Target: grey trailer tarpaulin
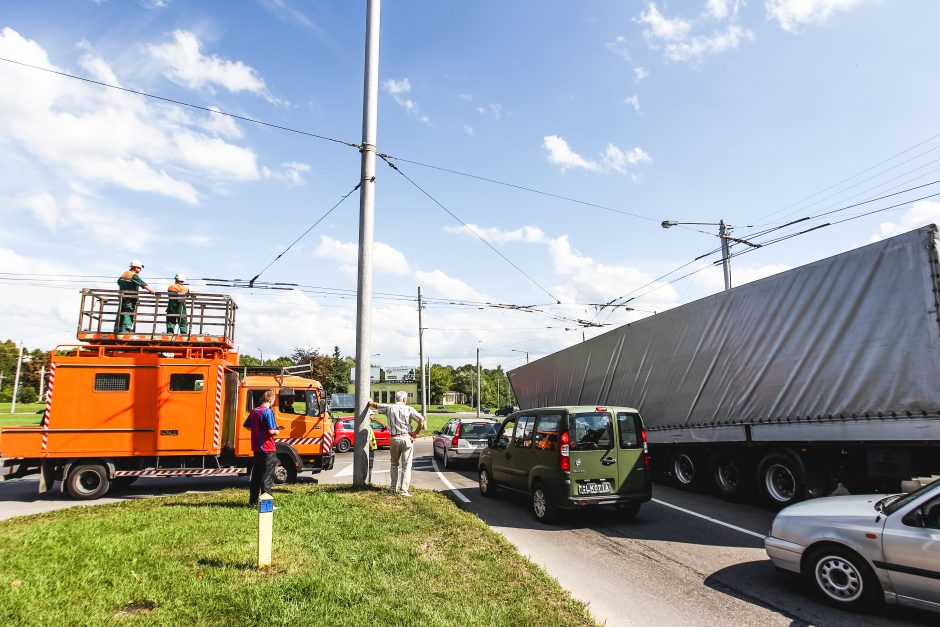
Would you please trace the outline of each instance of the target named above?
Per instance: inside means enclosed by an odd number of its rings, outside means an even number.
[[[940,323],[938,317],[937,226],[931,225],[689,303],[619,328],[508,372],[521,407],[593,404],[632,406],[641,412],[656,441],[702,440],[787,439],[919,439],[938,436],[940,405]],[[910,429],[895,430],[901,422]]]

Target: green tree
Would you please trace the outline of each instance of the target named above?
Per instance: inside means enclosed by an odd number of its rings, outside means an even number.
[[[451,389],[453,378],[453,369],[448,366],[442,366],[438,364],[432,364],[430,368],[429,377],[429,401],[432,403],[438,403],[442,402],[443,396]]]
[[[239,366],[257,366],[261,365],[260,360],[249,355],[239,355]]]
[[[349,375],[350,369],[349,358],[343,358],[338,346],[334,346],[333,354],[329,362],[329,368],[328,375],[323,379],[323,384],[327,394],[346,393],[350,379]]]
[[[22,387],[18,393],[19,398],[18,402],[23,403],[36,403],[38,400],[38,392],[35,388],[31,387]]]

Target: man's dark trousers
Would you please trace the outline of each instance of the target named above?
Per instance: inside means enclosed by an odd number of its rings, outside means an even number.
[[[255,451],[250,483],[250,488],[249,505],[257,505],[261,493],[271,494],[272,492],[274,473],[278,462],[277,457],[275,452]]]

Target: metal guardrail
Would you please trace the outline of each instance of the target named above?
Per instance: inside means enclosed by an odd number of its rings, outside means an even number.
[[[165,292],[128,291],[93,289],[83,289],[77,332],[77,339],[92,342],[138,342],[143,341],[176,342],[234,346],[235,314],[237,307],[229,295],[190,292],[183,297]],[[168,321],[180,323],[183,316],[188,323],[187,333],[181,333],[179,324],[172,334],[167,329]],[[170,302],[183,304],[181,313],[167,313]],[[126,316],[130,329],[122,329],[122,320]]]

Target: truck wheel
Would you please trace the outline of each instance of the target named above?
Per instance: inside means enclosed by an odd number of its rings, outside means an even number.
[[[337,442],[335,447],[338,452],[344,453],[349,451],[351,447],[351,442],[347,439],[343,438]]]
[[[764,499],[771,507],[782,508],[803,500],[805,492],[805,469],[799,458],[784,451],[771,452],[764,457],[759,466],[757,474],[758,485]]]
[[[90,500],[97,499],[104,495],[110,487],[111,483],[108,477],[108,470],[101,464],[83,464],[72,467],[66,480],[65,486],[68,493],[75,500]]]
[[[824,546],[814,550],[808,555],[803,564],[802,573],[806,582],[822,600],[831,605],[847,609],[863,609],[872,607],[877,600],[883,597],[883,593],[873,571],[865,560],[852,551],[838,546]]]
[[[697,485],[699,477],[697,458],[686,451],[679,451],[673,455],[670,466],[675,483],[682,489],[692,489]]]
[[[494,496],[496,492],[496,485],[493,483],[492,476],[489,470],[484,465],[479,472],[479,488],[481,495],[488,498]]]
[[[287,456],[279,456],[277,464],[274,471],[274,485],[292,484],[297,482],[297,471],[294,465]]]
[[[550,498],[542,483],[538,482],[533,487],[531,498],[533,514],[536,520],[544,524],[549,524],[555,521],[557,517],[557,509],[551,502]]]
[[[736,500],[742,498],[750,491],[753,469],[748,467],[745,462],[740,456],[727,452],[716,452],[709,458],[709,474],[718,493],[721,497],[730,500]]]

